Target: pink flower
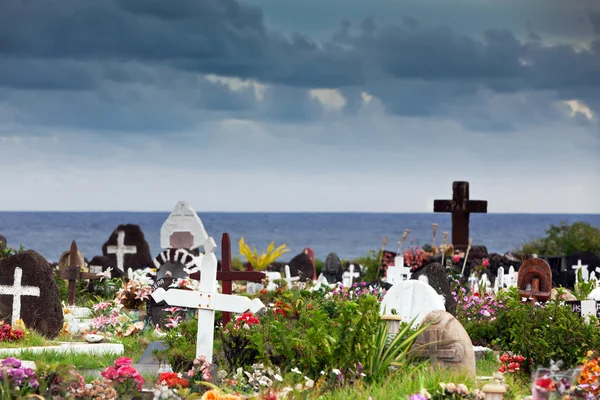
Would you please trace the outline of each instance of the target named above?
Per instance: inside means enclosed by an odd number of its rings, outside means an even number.
[[[124,366],[132,365],[133,364],[133,360],[131,358],[125,357],[123,356],[114,361],[114,366],[118,368]]]
[[[101,374],[103,377],[111,381],[117,379],[119,375],[117,372],[116,368],[112,367],[107,367]]]
[[[484,259],[482,263],[483,268],[484,267],[488,267],[489,265],[489,261],[488,259]]]
[[[453,258],[454,263],[458,263],[460,260],[460,256],[458,255],[454,255]]]

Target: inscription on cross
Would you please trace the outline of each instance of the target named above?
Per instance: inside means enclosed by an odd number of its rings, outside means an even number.
[[[462,181],[455,181],[453,184],[453,200],[434,200],[434,212],[448,212],[452,213],[452,244],[455,246],[467,246],[469,241],[469,229],[470,213],[487,213],[487,201],[475,200],[470,200],[469,191],[469,183]]]

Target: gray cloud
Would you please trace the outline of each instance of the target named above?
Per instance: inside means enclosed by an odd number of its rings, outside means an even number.
[[[299,120],[323,116],[322,107],[307,94],[306,88],[339,88],[348,95],[345,113],[361,109],[361,91],[365,90],[381,99],[387,112],[407,116],[448,116],[483,127],[488,112],[481,111],[477,119],[449,104],[472,104],[489,91],[500,94],[537,91],[556,93],[556,100],[577,99],[584,101],[594,112],[600,112],[600,39],[589,43],[589,49],[576,49],[569,45],[545,43],[529,22],[526,26],[528,38],[520,39],[507,29],[487,29],[480,38],[458,33],[449,27],[431,27],[412,17],[405,17],[402,25],[380,25],[371,16],[354,26],[349,20],[328,40],[318,42],[300,33],[285,36],[267,28],[261,9],[232,0],[179,1],[176,7],[158,0],[64,0],[39,3],[33,1],[0,0],[0,45],[0,98],[31,110],[30,99],[14,90],[59,90],[56,98],[33,99],[43,110],[30,113],[31,123],[71,124],[102,129],[159,130],[181,129],[197,123],[198,109],[210,112],[235,112],[241,116],[252,113],[258,117]],[[200,74],[216,74],[257,80],[275,85],[266,91],[264,103],[258,104],[251,87],[233,93],[224,84],[203,82]],[[508,129],[514,125],[489,118],[489,129]],[[600,12],[589,9],[587,16],[597,30]],[[65,93],[74,90],[83,92],[79,95]]]

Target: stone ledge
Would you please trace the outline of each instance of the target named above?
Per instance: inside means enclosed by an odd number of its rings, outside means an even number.
[[[120,356],[124,351],[124,347],[122,344],[110,343],[101,343],[93,344],[81,342],[75,343],[67,343],[69,342],[54,346],[39,346],[31,347],[9,348],[0,348],[0,355],[5,354],[14,354],[26,351],[37,353],[41,353],[47,351],[56,351],[62,353],[72,352],[75,353],[102,354],[112,353]]]

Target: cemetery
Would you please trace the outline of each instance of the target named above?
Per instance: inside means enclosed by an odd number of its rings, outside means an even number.
[[[227,232],[210,232],[190,203],[179,201],[161,228],[159,254],[152,254],[138,225],[124,224],[116,227],[94,257],[87,261],[74,240],[56,265],[52,265],[33,249],[15,249],[0,235],[0,398],[77,399],[463,399],[600,399],[600,286],[599,229],[578,225],[549,228],[548,235],[503,254],[490,254],[469,235],[469,213],[487,213],[487,202],[469,199],[469,182],[454,182],[452,200],[435,200],[433,211],[452,213],[452,233],[444,232],[438,245],[436,224],[432,225],[432,244],[418,248],[406,245],[411,233],[406,229],[391,252],[385,237],[380,251],[357,260],[342,260],[332,251],[324,261],[316,260],[310,247],[288,259],[286,245],[273,243],[262,253],[239,237],[234,244]]]

